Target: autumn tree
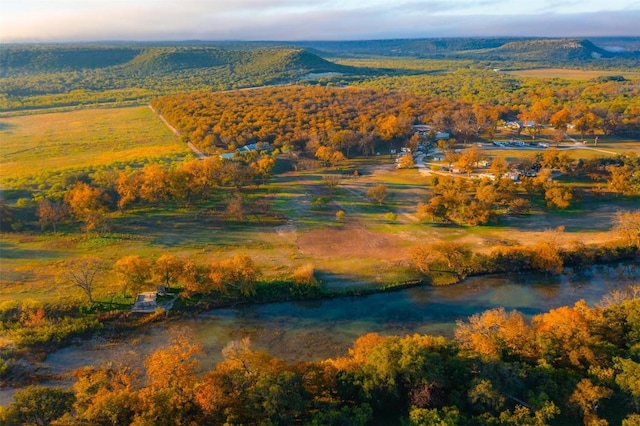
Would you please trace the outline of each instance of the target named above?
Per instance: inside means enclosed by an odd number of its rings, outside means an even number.
[[[127,365],[110,362],[98,367],[83,367],[74,372],[76,379],[73,388],[75,395],[74,409],[75,413],[74,420],[82,423],[108,425],[132,424],[135,413],[140,409],[140,400],[138,396],[139,378],[137,372]]]
[[[617,235],[625,240],[628,245],[633,245],[640,248],[640,211],[620,211],[615,214],[612,231]]]
[[[573,123],[575,129],[580,132],[582,140],[584,138],[586,133],[593,133],[600,124],[601,122],[597,116],[591,112],[587,112],[575,119]]]
[[[416,270],[422,274],[428,274],[432,269],[435,265],[439,258],[438,254],[428,245],[421,245],[412,247],[409,253],[409,260],[412,268]]]
[[[415,163],[412,155],[404,155],[398,159],[398,162],[397,167],[400,169],[409,169],[415,167]]]
[[[139,188],[141,184],[141,175],[140,171],[128,173],[121,170],[116,181],[116,191],[118,195],[118,209],[122,212],[126,206],[132,204],[139,199]]]
[[[409,257],[412,267],[423,274],[441,268],[445,268],[459,276],[463,276],[466,268],[467,268],[471,253],[467,248],[460,244],[453,242],[440,241],[430,245],[426,245],[416,246],[411,249]]]
[[[572,118],[572,112],[567,108],[562,108],[562,109],[552,114],[549,120],[549,124],[561,133],[563,137],[566,133],[568,126],[571,122]]]
[[[158,164],[148,164],[143,168],[139,177],[139,183],[138,194],[141,200],[151,204],[155,204],[167,200],[169,194],[168,175],[168,171]]]
[[[615,194],[620,195],[629,196],[634,194],[637,192],[634,187],[633,182],[633,169],[627,165],[620,166],[610,166],[606,168],[609,173],[609,176],[607,182],[609,190]]]
[[[499,180],[510,170],[510,166],[505,157],[499,156],[495,156],[491,161],[488,172],[494,175],[496,180]]]
[[[239,194],[228,199],[227,204],[225,211],[225,217],[236,220],[238,222],[243,222],[245,218],[245,211],[243,198]]]
[[[188,297],[192,294],[206,294],[210,292],[214,289],[213,283],[209,277],[209,269],[190,260],[184,262],[179,278],[178,282],[184,289],[182,294],[180,295]]]
[[[381,139],[388,142],[391,142],[409,134],[411,127],[411,120],[405,117],[393,115],[388,115],[388,116],[381,118],[376,125],[376,129]]]
[[[209,276],[215,289],[225,292],[232,290],[238,292],[244,296],[251,296],[255,294],[256,288],[256,280],[259,275],[259,270],[251,258],[245,254],[238,254],[232,258],[214,262],[210,266],[210,271]]]
[[[41,229],[45,228],[47,224],[51,224],[54,233],[57,232],[57,224],[59,223],[68,217],[69,211],[68,205],[62,200],[52,200],[44,198],[46,199],[39,200],[37,204],[37,214],[40,223]]]
[[[169,289],[171,285],[176,284],[182,274],[184,266],[184,261],[171,254],[162,254],[154,263],[153,272],[155,277],[157,277],[161,283],[162,282],[166,289]]]
[[[478,163],[482,160],[484,156],[481,150],[476,146],[471,147],[471,148],[464,150],[458,159],[455,164],[457,168],[463,172],[467,173],[468,176],[478,167]]]
[[[254,172],[254,175],[260,184],[264,185],[271,176],[273,169],[275,165],[275,158],[265,155],[261,155],[257,160],[252,162],[250,165]]]
[[[440,255],[448,269],[456,273],[460,277],[464,276],[472,252],[462,244],[449,241],[439,241],[431,245],[431,248]]]
[[[515,311],[506,312],[504,308],[488,310],[480,314],[475,314],[465,321],[456,321],[455,337],[462,347],[493,359],[500,359],[507,354],[516,354],[526,359],[535,358],[535,350],[532,340],[532,332],[521,314]]]
[[[116,261],[113,269],[122,282],[123,294],[130,292],[134,294],[138,293],[141,289],[147,285],[148,281],[151,277],[152,269],[152,262],[137,255],[129,255],[121,258]]]
[[[584,378],[576,385],[575,391],[570,395],[569,403],[573,405],[586,417],[592,414],[596,414],[600,400],[612,397],[613,391],[606,387],[593,384],[591,380]]]
[[[311,396],[305,387],[311,380],[304,381],[300,373],[284,364],[281,360],[275,359],[264,352],[251,350],[249,340],[245,339],[231,342],[221,350],[225,361],[218,364],[214,370],[207,373],[197,388],[196,398],[206,417],[208,424],[296,424],[301,422],[304,413],[308,413]]]
[[[141,424],[168,425],[183,425],[194,424],[198,413],[198,408],[195,399],[196,372],[198,365],[197,355],[201,353],[200,345],[193,344],[188,334],[181,330],[173,334],[171,343],[166,347],[158,349],[148,356],[144,363],[146,373],[147,385],[140,390],[139,394],[141,401],[141,412],[137,416],[136,423]]]
[[[559,246],[556,240],[554,231],[549,231],[544,234],[545,236],[541,241],[532,247],[532,251],[531,266],[535,269],[546,273],[559,274],[563,271],[563,261],[559,250]]]
[[[93,187],[83,182],[77,182],[74,187],[65,194],[64,201],[68,204],[71,211],[76,218],[84,222],[86,231],[101,230],[104,226],[108,209],[107,206],[108,199],[102,190]]]
[[[545,362],[560,365],[572,366],[576,368],[599,365],[598,360],[593,349],[593,339],[589,328],[593,322],[593,313],[584,301],[579,301],[573,307],[564,306],[533,317],[532,322],[532,328],[539,358]]]
[[[368,189],[366,192],[367,197],[375,201],[380,205],[382,205],[388,195],[387,186],[383,184],[379,184],[374,187]]]
[[[346,160],[346,159],[342,153],[328,146],[320,146],[315,153],[315,157],[319,160],[326,166],[335,166],[342,162]]]

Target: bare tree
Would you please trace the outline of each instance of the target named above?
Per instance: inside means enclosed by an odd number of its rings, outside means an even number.
[[[76,287],[80,288],[86,295],[90,304],[94,304],[93,293],[97,278],[105,269],[105,264],[100,258],[89,256],[85,256],[80,258],[69,260],[64,266],[64,270],[60,274],[62,279]]]
[[[640,248],[640,211],[619,211],[614,218],[612,231],[621,238],[623,238],[629,245],[633,245]]]
[[[322,180],[329,190],[330,193],[333,194],[335,190],[340,183],[340,177],[337,175],[327,175],[322,177]]]

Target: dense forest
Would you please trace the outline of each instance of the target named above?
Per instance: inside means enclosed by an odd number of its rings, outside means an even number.
[[[277,147],[300,144],[312,134],[324,144],[346,144],[342,152],[348,156],[351,146],[345,141],[326,142],[332,137],[344,137],[344,133],[374,134],[385,141],[410,134],[411,124],[430,123],[436,131],[449,132],[463,143],[486,133],[491,140],[499,121],[518,120],[536,123],[526,130],[538,134],[544,126],[552,126],[564,133],[572,124],[584,135],[599,132],[609,135],[640,135],[640,91],[634,82],[570,83],[542,84],[538,82],[521,83],[493,72],[483,73],[459,71],[443,77],[421,77],[417,80],[391,79],[373,80],[363,84],[369,86],[395,86],[396,91],[293,87],[255,90],[230,93],[200,93],[155,99],[152,103],[182,134],[189,141],[205,150],[217,147],[231,150],[249,144],[261,142],[273,144]],[[360,154],[371,154],[371,149],[360,149]]]

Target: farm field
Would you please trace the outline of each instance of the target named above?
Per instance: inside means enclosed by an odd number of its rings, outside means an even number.
[[[146,105],[128,108],[110,109],[82,109],[78,111],[8,117],[0,118],[0,184],[5,187],[9,181],[20,178],[24,179],[35,176],[43,172],[60,172],[86,168],[93,168],[119,163],[123,164],[136,162],[140,164],[153,160],[172,158],[186,154],[188,151],[163,124]]]

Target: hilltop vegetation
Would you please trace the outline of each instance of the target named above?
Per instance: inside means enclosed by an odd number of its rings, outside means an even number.
[[[356,41],[351,42],[245,43],[241,42],[177,44],[172,46],[147,44],[115,45],[0,45],[0,111],[8,111],[107,103],[116,104],[145,102],[158,95],[199,91],[213,91],[305,81],[310,76],[311,81],[332,81],[322,78],[324,74],[339,75],[347,84],[378,76],[425,74],[425,70],[410,69],[383,61],[371,62],[368,67],[354,62],[345,64],[344,59],[358,57],[375,58],[414,58],[447,60],[442,70],[450,71],[473,64],[473,68],[480,70],[496,68],[516,69],[520,68],[560,66],[600,69],[637,69],[639,55],[632,51],[613,51],[600,48],[587,40],[573,39],[529,39],[492,38],[488,39],[443,39]],[[340,58],[343,65],[322,58]]]
[[[350,68],[332,63],[300,49],[286,48],[279,49],[271,48],[247,50],[231,50],[212,47],[133,47],[125,48],[103,47],[67,47],[53,46],[39,47],[3,46],[0,51],[0,65],[2,89],[0,96],[0,110],[16,110],[95,103],[114,103],[146,101],[160,94],[196,91],[212,91],[285,83],[297,80],[311,73],[344,72]]]

